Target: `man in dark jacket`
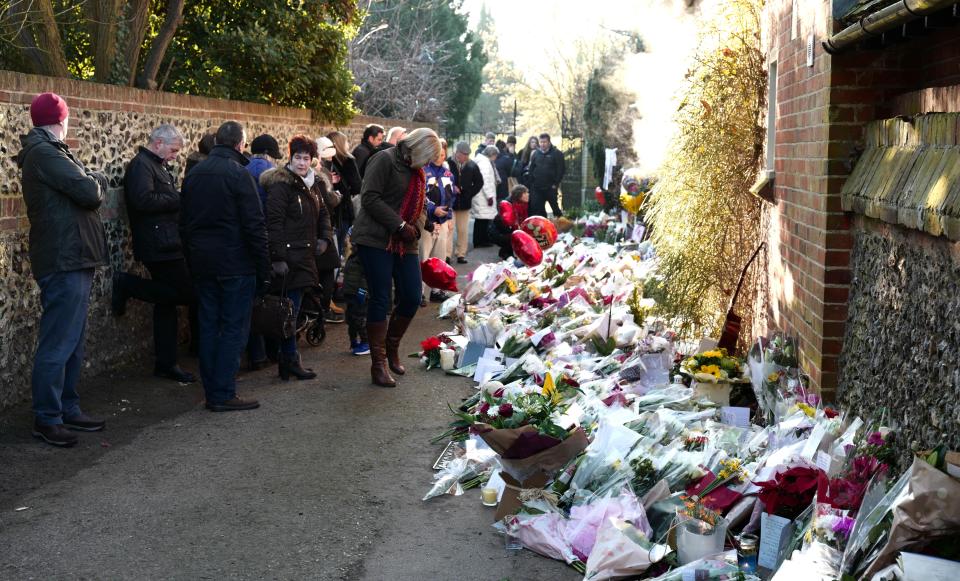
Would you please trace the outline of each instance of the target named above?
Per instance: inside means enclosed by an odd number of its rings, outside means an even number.
[[[546,216],[546,204],[549,203],[552,209],[554,217],[562,216],[558,201],[558,188],[565,174],[565,165],[563,153],[551,144],[549,134],[544,133],[539,136],[540,148],[533,153],[528,171],[530,181],[532,185],[532,190],[530,198],[530,215]]]
[[[509,178],[516,159],[515,155],[508,144],[500,140],[495,144],[499,152],[494,164],[500,179],[497,185],[497,201],[508,199],[510,189],[509,184]]]
[[[384,140],[384,128],[376,124],[370,124],[365,127],[361,142],[353,149],[352,154],[355,159],[361,177],[364,177],[367,162],[372,155],[378,151]]]
[[[472,205],[472,198],[482,189],[484,182],[479,167],[470,157],[470,148],[468,143],[461,141],[456,144],[454,156],[449,159],[449,165],[459,191],[454,208],[454,215],[456,231],[456,242],[455,253],[459,264],[467,263],[466,256],[468,248],[468,236],[470,212]]]
[[[88,308],[95,268],[107,264],[107,249],[104,229],[98,210],[104,199],[108,185],[105,175],[86,169],[70,151],[64,140],[68,132],[69,110],[64,100],[54,93],[42,93],[29,106],[33,128],[21,141],[23,146],[16,159],[22,172],[22,191],[30,223],[29,250],[32,272],[40,287],[42,311],[38,341],[31,381],[34,416],[33,435],[52,445],[65,447],[77,444],[77,437],[67,430],[98,431],[104,428],[105,422],[81,412],[77,386],[83,362],[84,335]]]
[[[270,271],[265,220],[256,186],[244,166],[249,162],[242,152],[247,140],[242,126],[233,120],[220,125],[216,135],[216,144],[207,159],[198,164],[185,179],[181,197],[181,235],[188,264],[193,275],[199,310],[200,342],[200,372],[206,396],[206,408],[215,412],[253,409],[260,406],[257,401],[237,397],[235,376],[238,370],[240,357],[248,337],[252,302],[256,292],[265,292]]]
[[[151,132],[148,144],[140,149],[128,166],[124,178],[125,199],[133,241],[134,257],[145,265],[152,278],[148,279],[126,273],[117,273],[113,278],[112,310],[115,315],[122,316],[125,312],[127,299],[134,298],[154,304],[153,316],[155,360],[154,375],[184,383],[196,382],[195,376],[177,365],[177,305],[189,305],[194,302],[192,285],[180,242],[179,223],[180,196],[173,176],[166,164],[176,158],[183,146],[183,137],[177,129],[170,125],[161,125]]]

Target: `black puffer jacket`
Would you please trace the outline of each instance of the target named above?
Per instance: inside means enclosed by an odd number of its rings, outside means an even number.
[[[353,149],[352,154],[355,159],[358,172],[361,177],[365,176],[367,163],[372,155],[378,152],[378,150],[374,148],[366,141],[362,141]]]
[[[140,147],[138,152],[128,166],[124,178],[125,201],[130,222],[135,257],[142,262],[152,262],[181,259],[183,255],[179,231],[180,196],[173,176],[165,166],[162,159],[145,147]]]
[[[483,189],[484,181],[479,167],[473,160],[469,160],[461,166],[457,162],[455,157],[451,157],[448,161],[449,167],[459,191],[458,197],[453,210],[470,210],[472,206],[472,198]]]
[[[546,153],[538,149],[533,153],[528,171],[533,189],[541,190],[556,189],[560,184],[565,174],[565,163],[563,153],[552,144]]]
[[[85,269],[105,265],[108,257],[104,228],[98,209],[104,199],[108,183],[102,174],[87,170],[70,151],[67,145],[44,129],[34,128],[25,136],[21,137],[22,148],[17,157],[17,162],[22,171],[22,190],[30,224],[29,251],[33,275],[37,280],[52,273]]]
[[[258,192],[252,177],[244,167],[249,162],[241,153],[227,146],[218,145],[212,150],[207,159],[197,164],[186,177],[181,194],[180,231],[185,255],[194,278],[205,279],[233,276],[256,275],[260,282],[269,278],[269,261],[265,220]]]
[[[323,201],[324,188],[332,188],[321,171],[315,174],[313,186],[308,189],[303,179],[286,167],[268,170],[261,175],[260,182],[267,193],[267,226],[271,261],[287,263],[289,270],[286,280],[287,289],[311,288],[318,284],[319,278],[315,257],[317,239],[327,240],[328,248],[333,246],[333,233],[327,208]],[[276,286],[282,281],[275,281]]]

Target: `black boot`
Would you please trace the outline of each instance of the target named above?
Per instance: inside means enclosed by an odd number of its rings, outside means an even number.
[[[316,378],[317,374],[310,369],[304,369],[301,364],[299,354],[290,355],[282,354],[278,363],[280,378],[286,381],[292,375],[298,380],[307,380]]]

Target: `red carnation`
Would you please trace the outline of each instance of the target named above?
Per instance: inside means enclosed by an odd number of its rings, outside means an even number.
[[[499,416],[505,418],[510,418],[513,414],[513,406],[509,403],[504,403],[499,406]]]
[[[488,413],[490,408],[490,404],[486,402],[485,402],[480,405],[480,406],[478,410],[479,414],[480,415],[484,416]]]
[[[435,337],[431,337],[421,342],[421,347],[424,352],[432,351],[441,347],[441,342],[439,338]]]

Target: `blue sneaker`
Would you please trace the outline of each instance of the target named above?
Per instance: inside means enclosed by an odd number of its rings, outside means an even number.
[[[370,349],[368,343],[364,342],[360,342],[359,339],[352,348],[352,353],[356,356],[368,355],[370,353]]]

